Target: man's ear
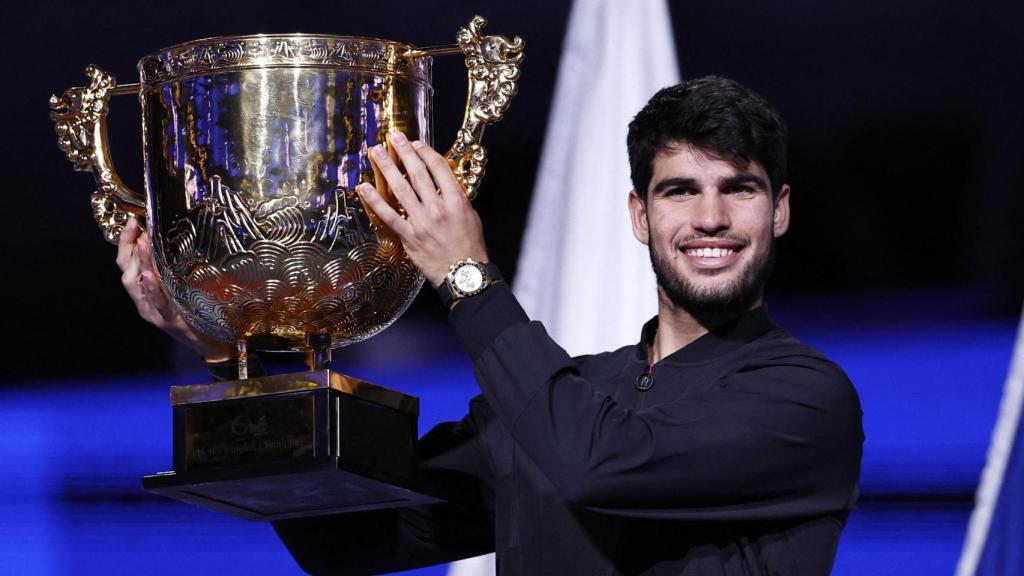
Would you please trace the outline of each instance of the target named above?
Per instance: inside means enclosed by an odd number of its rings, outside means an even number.
[[[774,202],[773,221],[773,233],[776,238],[780,237],[788,230],[790,219],[790,187],[787,185],[783,185],[777,197]]]
[[[646,202],[639,197],[635,190],[631,190],[628,197],[628,204],[630,212],[632,227],[634,235],[639,241],[645,245],[649,243],[650,236],[646,211]]]

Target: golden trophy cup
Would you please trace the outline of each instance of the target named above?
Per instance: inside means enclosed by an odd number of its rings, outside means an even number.
[[[113,76],[89,65],[89,86],[70,89],[49,101],[59,145],[77,170],[92,172],[98,186],[91,199],[93,214],[107,240],[115,243],[131,213],[145,219],[165,292],[192,328],[218,340],[238,344],[239,379],[211,384],[171,387],[174,427],[173,471],[145,477],[142,486],[149,491],[248,518],[275,519],[425,503],[434,498],[414,491],[418,398],[327,370],[331,349],[364,340],[388,327],[410,304],[424,281],[395,236],[363,205],[354,188],[370,181],[396,208],[398,204],[370,162],[367,151],[394,129],[431,144],[432,56],[463,53],[468,71],[468,95],[464,121],[447,155],[469,198],[477,193],[487,156],[480,142],[485,126],[501,118],[517,88],[523,40],[481,35],[486,21],[478,16],[457,33],[457,45],[426,48],[372,38],[300,34],[221,37],[182,43],[139,60],[140,84],[118,86]],[[126,187],[110,159],[105,120],[110,95],[137,94],[141,103],[146,195]],[[247,378],[247,355],[250,350],[305,351],[310,372]]]

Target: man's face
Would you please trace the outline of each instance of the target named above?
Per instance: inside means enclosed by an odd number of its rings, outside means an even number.
[[[775,239],[786,232],[789,222],[789,188],[784,185],[773,202],[768,175],[757,161],[739,170],[727,161],[683,142],[657,154],[653,162],[653,173],[645,203],[633,191],[629,201],[634,233],[637,238],[649,247],[662,298],[692,313],[717,313],[747,310],[760,304],[766,279],[771,267]]]

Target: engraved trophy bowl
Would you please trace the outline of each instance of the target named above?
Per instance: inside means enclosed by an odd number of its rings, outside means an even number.
[[[477,191],[488,155],[480,143],[485,125],[500,119],[516,92],[523,47],[522,39],[481,35],[486,21],[478,16],[456,34],[457,45],[423,48],[396,41],[349,36],[292,34],[218,37],[179,44],[140,59],[138,84],[118,86],[113,76],[92,65],[86,69],[90,86],[73,88],[49,100],[59,146],[77,170],[91,172],[98,186],[91,199],[93,214],[107,240],[115,244],[131,213],[145,220],[164,290],[183,318],[195,329],[215,339],[239,344],[239,380],[171,388],[174,417],[174,471],[143,478],[146,490],[246,517],[268,519],[407,505],[432,500],[410,490],[415,474],[417,398],[326,370],[330,349],[367,339],[390,325],[409,305],[424,281],[397,238],[360,200],[355,186],[370,181],[399,212],[401,208],[367,155],[392,129],[432,144],[432,56],[463,53],[468,73],[468,96],[462,125],[446,156],[470,199]],[[137,94],[141,103],[145,196],[124,185],[111,162],[106,130],[109,97],[115,94]],[[247,379],[248,350],[306,350],[310,372]]]
[[[394,129],[431,144],[431,55],[464,52],[469,75],[468,99],[463,125],[447,155],[470,198],[477,192],[487,155],[479,143],[485,125],[500,118],[516,90],[523,41],[479,34],[486,21],[478,16],[457,34],[458,46],[421,49],[400,42],[357,37],[292,34],[221,37],[178,44],[139,60],[140,85],[117,88],[114,77],[90,65],[90,87],[72,89],[50,101],[60,146],[78,170],[93,172],[99,189],[91,196],[94,215],[107,239],[115,243],[130,213],[145,215],[164,289],[186,321],[197,330],[222,342],[240,342],[258,350],[305,350],[311,334],[329,338],[331,348],[361,341],[385,329],[408,307],[423,282],[397,238],[364,207],[354,190],[358,183],[370,181],[397,207],[382,177],[376,178],[367,151]],[[141,102],[146,196],[125,187],[113,167],[106,142],[105,118],[111,93],[136,92]]]

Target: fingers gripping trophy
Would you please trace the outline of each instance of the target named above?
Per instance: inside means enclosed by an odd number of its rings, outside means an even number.
[[[464,120],[446,157],[469,199],[475,196],[488,158],[480,141],[486,125],[500,119],[516,92],[523,51],[522,39],[482,35],[486,21],[478,16],[457,33],[457,45],[421,48],[399,42],[359,37],[293,34],[220,37],[175,45],[139,60],[140,83],[119,86],[111,75],[92,65],[85,70],[90,83],[49,100],[59,146],[77,170],[93,173],[97,187],[91,198],[92,213],[107,241],[136,237],[140,221],[148,233],[139,238],[140,279],[158,281],[180,323],[208,350],[237,349],[238,379],[171,387],[174,428],[173,470],[143,478],[146,490],[248,518],[274,519],[417,504],[434,500],[413,490],[419,399],[326,369],[331,349],[366,339],[385,329],[407,309],[424,281],[397,237],[361,199],[356,186],[369,182],[400,215],[403,210],[372,159],[371,148],[383,144],[395,160],[386,135],[397,129],[412,139],[431,143],[431,69],[433,56],[463,53],[468,71],[468,95]],[[141,102],[146,194],[141,194],[124,185],[110,160],[105,121],[110,95],[137,94]],[[305,351],[309,372],[248,378],[248,351]],[[137,255],[127,241],[118,262]]]

